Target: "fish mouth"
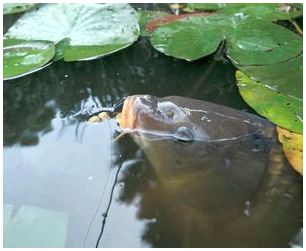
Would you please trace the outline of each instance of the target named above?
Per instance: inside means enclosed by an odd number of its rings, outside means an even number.
[[[148,95],[135,95],[131,96],[128,96],[125,100],[123,104],[122,112],[117,115],[116,119],[120,127],[124,131],[133,131],[141,129],[144,129],[148,127],[147,122],[148,119],[155,116],[154,110],[157,102],[152,96]]]
[[[134,95],[135,96],[128,96],[125,100],[123,105],[122,112],[117,115],[116,118],[117,121],[119,125],[122,130],[131,130],[135,129],[137,125],[136,120],[137,122],[137,108],[136,104],[137,102],[138,96]]]

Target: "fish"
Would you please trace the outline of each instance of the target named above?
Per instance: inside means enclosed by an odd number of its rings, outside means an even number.
[[[155,208],[163,208],[161,212],[166,212],[161,219],[157,219],[155,224],[162,225],[165,232],[165,241],[174,237],[178,242],[171,247],[245,247],[276,246],[280,243],[275,233],[270,230],[278,224],[280,231],[286,231],[286,226],[291,225],[289,217],[275,220],[273,216],[276,211],[286,210],[286,206],[280,209],[276,205],[286,204],[283,194],[290,194],[291,198],[300,196],[290,192],[291,184],[284,175],[286,168],[286,162],[279,144],[276,139],[275,125],[259,116],[220,105],[204,101],[184,97],[172,96],[160,98],[148,95],[134,95],[126,98],[121,112],[117,116],[117,121],[122,132],[129,135],[143,151],[157,178],[158,186],[157,193],[138,191],[140,198],[139,218],[148,219],[152,218],[148,205],[152,205],[152,201],[159,201]],[[263,239],[261,233],[262,228],[268,229],[269,234]],[[290,241],[290,237],[282,240],[282,245]]]
[[[275,128],[273,124],[258,116],[223,106],[204,101],[175,96],[160,98],[148,95],[136,95],[127,97],[123,105],[122,112],[117,119],[122,131],[131,135],[137,144],[143,149],[163,184],[169,192],[175,194],[174,196],[198,207],[201,200],[201,209],[215,213],[219,210],[223,211],[241,206],[255,194],[267,169],[269,160],[269,152],[275,142]]]

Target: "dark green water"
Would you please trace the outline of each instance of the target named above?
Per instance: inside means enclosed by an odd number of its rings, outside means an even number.
[[[209,101],[242,110],[253,111],[240,97],[234,78],[235,69],[229,61],[210,57],[192,63],[167,57],[153,50],[146,39],[140,39],[135,44],[124,50],[104,58],[87,62],[66,63],[58,62],[43,70],[20,79],[3,82],[4,108],[4,246],[9,247],[95,247],[102,226],[103,214],[107,209],[118,168],[122,164],[114,189],[112,201],[99,247],[163,247],[212,246],[287,247],[291,244],[302,227],[302,178],[289,168],[288,163],[283,163],[289,169],[279,178],[283,181],[274,188],[277,195],[274,200],[260,200],[268,205],[268,213],[257,213],[247,208],[238,208],[235,212],[238,221],[230,221],[228,217],[208,216],[185,205],[177,204],[176,199],[167,194],[143,151],[128,137],[113,144],[111,142],[115,127],[115,121],[92,124],[76,119],[74,115],[98,110],[102,107],[110,107],[124,96],[135,94],[149,94],[159,96],[177,95]],[[247,229],[249,243],[241,242],[239,236],[244,222],[252,220],[258,222]],[[232,241],[225,242],[220,232],[210,230],[214,224],[233,233]],[[4,20],[4,26],[8,27],[11,20]],[[202,191],[196,191],[194,195],[199,196]],[[287,189],[282,190],[283,183]]]

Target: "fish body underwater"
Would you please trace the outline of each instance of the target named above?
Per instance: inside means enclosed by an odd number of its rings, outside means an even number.
[[[136,95],[127,97],[124,103],[122,113],[117,117],[121,130],[130,135],[139,147],[143,150],[155,173],[163,195],[153,195],[162,198],[159,204],[169,205],[166,210],[170,216],[163,218],[163,228],[168,230],[163,238],[170,240],[175,237],[180,241],[168,247],[278,247],[288,245],[291,237],[281,238],[282,232],[273,233],[272,228],[285,228],[292,224],[288,218],[275,219],[273,214],[278,211],[284,212],[278,206],[291,207],[290,202],[284,198],[284,193],[294,198],[300,196],[298,189],[299,184],[295,184],[288,172],[292,172],[288,166],[276,137],[275,126],[261,117],[220,105],[193,99],[175,96],[160,98],[147,95]],[[150,193],[143,193],[142,201],[155,200]],[[146,218],[146,210],[142,210],[141,217]]]

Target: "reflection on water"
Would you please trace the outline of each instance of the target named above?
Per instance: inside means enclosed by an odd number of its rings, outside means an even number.
[[[106,219],[106,225],[99,247],[150,247],[219,246],[287,246],[295,237],[302,225],[302,179],[286,166],[285,172],[278,176],[280,181],[268,191],[275,196],[265,197],[266,191],[259,193],[260,202],[248,206],[245,192],[240,185],[237,191],[237,201],[244,201],[242,206],[227,203],[222,189],[218,191],[210,191],[209,187],[218,188],[210,179],[206,184],[191,188],[189,182],[184,195],[180,181],[160,174],[145,153],[130,138],[126,137],[113,144],[109,143],[115,127],[114,121],[94,125],[74,118],[76,114],[103,107],[110,107],[124,96],[141,93],[159,96],[176,95],[206,100],[240,109],[251,110],[239,96],[235,83],[233,66],[227,61],[216,61],[212,57],[190,63],[164,56],[153,50],[145,39],[140,39],[137,43],[126,49],[113,55],[95,61],[70,63],[58,62],[41,71],[25,77],[4,83],[4,184],[5,228],[4,237],[6,246],[47,246],[53,244],[42,233],[53,231],[50,219],[61,227],[62,236],[53,235],[54,245],[72,247],[94,247],[101,228],[102,216],[107,207],[114,179],[118,166],[118,158],[121,154],[122,168],[119,174],[119,181],[115,187],[112,204]],[[37,224],[41,227],[36,232],[28,229]],[[236,242],[242,232],[245,242]],[[188,176],[186,169],[181,175],[192,178],[192,173]],[[252,181],[251,173],[245,173],[245,177]],[[178,154],[192,158],[194,155],[183,155],[186,149]],[[231,203],[236,199],[235,194],[231,194]],[[57,243],[55,238],[61,238]]]
[[[97,209],[100,196],[111,176],[113,171],[110,162],[111,155],[110,146],[110,135],[108,125],[86,127],[82,138],[75,137],[75,126],[63,126],[59,119],[54,119],[51,124],[54,130],[40,138],[39,145],[35,146],[22,147],[16,146],[4,148],[4,203],[13,206],[13,213],[10,217],[13,225],[14,220],[14,216],[18,215],[24,207],[33,206],[39,209],[46,209],[50,211],[65,214],[68,221],[67,229],[63,230],[67,245],[72,246],[82,246],[84,237],[94,213]],[[23,227],[23,221],[17,223],[16,228]],[[41,242],[42,235],[37,235],[37,241]],[[8,240],[18,237],[17,236],[8,236]],[[21,232],[19,238],[24,238]],[[104,143],[100,148],[100,142]],[[19,243],[17,238],[15,245]],[[47,230],[49,226],[45,226]],[[101,141],[97,140],[98,137]]]

